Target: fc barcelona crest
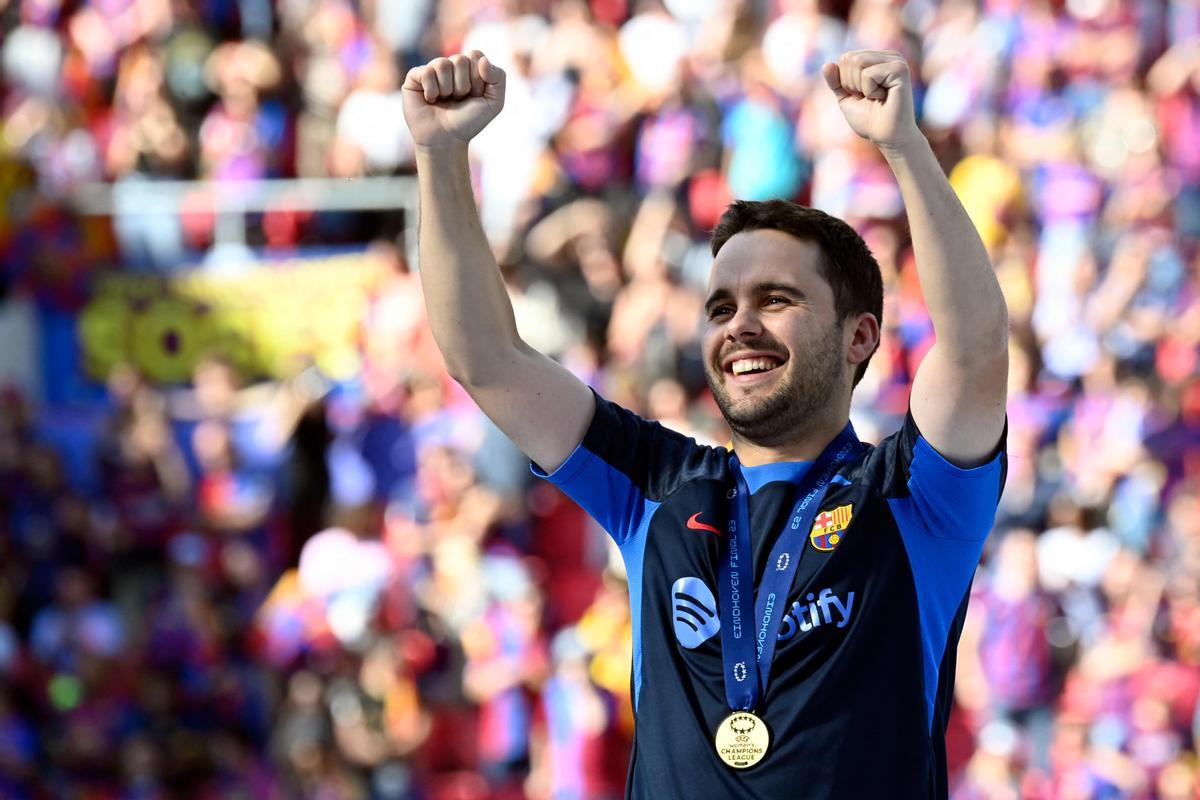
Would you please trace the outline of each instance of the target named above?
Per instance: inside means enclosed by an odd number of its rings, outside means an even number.
[[[852,504],[847,504],[828,511],[821,512],[815,519],[809,540],[815,549],[826,552],[834,550],[844,537],[844,531],[851,522],[853,508]]]

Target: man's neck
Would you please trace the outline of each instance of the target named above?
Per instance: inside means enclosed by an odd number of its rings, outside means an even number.
[[[788,461],[815,461],[828,445],[845,427],[848,421],[848,415],[841,415],[815,425],[785,443],[773,444],[765,444],[751,441],[733,434],[733,448],[740,464],[749,467]]]

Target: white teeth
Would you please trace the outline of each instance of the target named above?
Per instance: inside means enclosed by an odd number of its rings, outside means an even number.
[[[779,365],[772,359],[757,358],[759,359],[742,359],[734,361],[730,367],[734,375],[738,375],[755,370],[765,371],[773,369]]]

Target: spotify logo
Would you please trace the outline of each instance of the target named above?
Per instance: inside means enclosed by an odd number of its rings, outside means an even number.
[[[673,628],[678,641],[684,648],[693,649],[716,634],[720,629],[720,620],[717,614],[717,605],[712,592],[704,582],[694,577],[684,577],[676,581],[672,587],[672,594],[674,621]]]

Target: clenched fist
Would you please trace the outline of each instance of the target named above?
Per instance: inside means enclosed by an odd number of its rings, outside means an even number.
[[[883,149],[899,150],[923,140],[923,136],[916,124],[909,66],[904,57],[896,51],[859,50],[845,53],[835,62],[825,63],[821,73],[837,98],[842,113],[853,131]]]
[[[404,115],[416,147],[435,148],[446,146],[464,145],[484,128],[503,108],[505,88],[505,73],[477,49],[469,53],[434,59],[424,66],[415,67],[407,73],[402,89]]]

